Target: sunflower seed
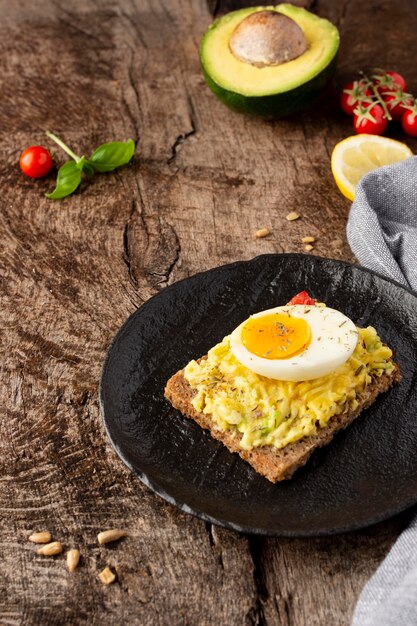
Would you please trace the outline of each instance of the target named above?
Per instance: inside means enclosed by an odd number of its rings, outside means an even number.
[[[67,565],[70,572],[74,571],[78,565],[80,557],[80,553],[78,549],[70,549],[67,553]]]
[[[118,540],[123,537],[127,536],[127,532],[125,530],[117,529],[110,529],[112,530],[101,531],[97,536],[98,541],[100,545],[101,545]]]
[[[48,531],[43,531],[39,532],[35,532],[31,534],[28,538],[28,540],[34,543],[39,544],[45,544],[50,542],[51,540],[51,533]]]
[[[294,211],[292,212],[291,212],[286,216],[286,220],[288,221],[292,221],[296,220],[300,218],[300,215]]]
[[[100,572],[98,576],[103,584],[108,585],[112,583],[116,580],[116,576],[114,572],[111,571],[109,567],[107,567],[101,572]]]
[[[36,551],[40,555],[47,556],[51,556],[56,555],[62,553],[63,549],[61,542],[57,541],[56,541],[44,545]]]
[[[270,234],[270,230],[266,228],[264,228],[257,230],[254,234],[255,238],[262,238],[266,237]]]

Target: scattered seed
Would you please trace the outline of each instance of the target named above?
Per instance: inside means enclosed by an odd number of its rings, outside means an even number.
[[[79,561],[80,557],[80,553],[78,549],[70,549],[67,553],[67,558],[66,558],[69,571],[72,572],[77,568]]]
[[[110,529],[112,530],[101,531],[97,536],[98,541],[100,545],[115,541],[126,536],[127,536],[127,532],[123,530],[119,529]]]
[[[101,572],[100,572],[98,576],[103,584],[108,585],[112,583],[116,580],[116,576],[114,572],[111,571],[109,567],[107,567]]]
[[[308,252],[312,251],[314,249],[312,245],[308,244],[304,246],[304,249]]]
[[[31,534],[28,538],[28,540],[34,543],[39,544],[45,544],[50,542],[51,540],[51,533],[48,531],[43,531],[39,532],[35,532]]]
[[[37,550],[37,553],[40,555],[47,556],[51,556],[56,555],[62,553],[63,549],[61,542],[57,541],[55,541],[42,546],[42,547]]]
[[[294,211],[292,212],[290,212],[286,217],[287,221],[292,221],[296,220],[300,218],[300,215]]]
[[[304,236],[306,237],[302,237],[302,242],[306,244],[314,243],[316,241],[315,238],[316,237],[310,236]]]
[[[262,238],[266,237],[270,234],[270,230],[266,228],[264,228],[257,230],[254,234],[255,238]]]
[[[332,241],[330,245],[334,248],[339,249],[341,249],[343,246],[344,245],[343,240],[339,239],[336,239]]]

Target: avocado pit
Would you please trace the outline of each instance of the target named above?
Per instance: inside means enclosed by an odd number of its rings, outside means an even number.
[[[276,11],[265,10],[253,13],[241,21],[234,30],[229,41],[229,47],[233,55],[241,61],[259,67],[275,66],[295,59],[305,53],[309,46],[302,30],[294,20]]]

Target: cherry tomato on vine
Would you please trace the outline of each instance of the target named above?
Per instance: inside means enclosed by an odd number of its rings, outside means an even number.
[[[356,107],[368,97],[370,97],[372,93],[370,88],[366,85],[365,81],[357,80],[358,81],[353,81],[345,85],[341,93],[340,102],[342,109],[349,115],[353,115]]]
[[[384,114],[384,111],[381,105],[375,103],[365,108],[360,106],[355,110],[354,117],[354,128],[358,134],[368,134],[381,135],[386,129],[388,121]]]
[[[46,176],[53,166],[53,161],[51,155],[48,150],[41,146],[32,146],[23,151],[20,157],[19,163],[21,171],[27,176],[31,178],[40,178]]]
[[[404,77],[400,74],[396,72],[392,71],[387,71],[387,73],[392,79],[394,83],[400,87],[404,92],[406,89],[406,82]]]
[[[403,129],[407,134],[413,137],[417,137],[417,105],[414,105],[413,107],[405,111],[403,115],[401,120]]]
[[[381,95],[383,99],[387,106],[389,112],[394,120],[400,121],[405,111],[413,104],[413,100],[411,95],[403,92],[401,88],[396,89],[398,90],[387,92],[383,92]]]
[[[387,91],[392,91],[396,87],[400,87],[404,91],[406,91],[406,82],[403,76],[397,72],[391,71],[387,71],[374,74],[373,81],[379,92],[383,93]]]

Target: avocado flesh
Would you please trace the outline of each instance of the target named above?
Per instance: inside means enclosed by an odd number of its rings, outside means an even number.
[[[216,21],[206,32],[201,45],[201,61],[203,70],[210,87],[222,99],[221,89],[229,94],[251,98],[284,94],[310,82],[323,72],[327,75],[326,68],[333,67],[339,44],[339,36],[337,28],[327,20],[319,18],[304,9],[287,4],[282,4],[275,6],[263,6],[235,11]],[[278,65],[263,67],[258,67],[240,60],[233,55],[229,46],[229,41],[234,31],[241,21],[251,14],[260,11],[276,11],[294,20],[303,32],[308,44],[307,51],[294,60]],[[308,100],[315,90],[308,89],[304,95]],[[324,81],[320,80],[320,89]],[[225,103],[234,106],[229,101]],[[240,102],[238,96],[235,101]],[[306,107],[311,102],[306,102]]]

